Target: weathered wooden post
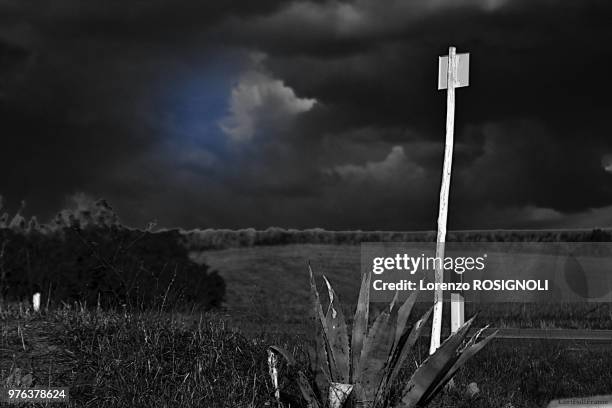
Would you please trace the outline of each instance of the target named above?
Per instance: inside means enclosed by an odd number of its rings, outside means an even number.
[[[456,48],[451,46],[448,55],[439,57],[439,67],[438,90],[447,89],[447,102],[446,135],[442,181],[440,193],[436,253],[436,259],[444,258],[448,208],[448,202],[452,164],[454,132],[455,88],[469,86],[469,54],[456,54]],[[440,345],[441,335],[443,304],[443,291],[437,287],[434,296],[434,306],[430,350],[430,354],[434,353]],[[458,327],[458,322],[463,321],[463,317],[459,318],[460,313],[463,309],[463,297],[459,294],[451,294],[451,329]],[[444,270],[440,262],[436,262],[435,281],[441,285],[443,281]]]

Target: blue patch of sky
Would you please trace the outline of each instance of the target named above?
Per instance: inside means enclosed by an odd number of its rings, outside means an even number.
[[[161,98],[165,118],[164,125],[171,145],[180,150],[195,149],[205,150],[212,153],[219,158],[223,158],[229,153],[227,136],[219,129],[219,121],[228,115],[229,101],[231,90],[241,72],[246,68],[247,62],[246,58],[237,52],[215,55],[210,55],[199,64],[195,64],[182,71],[174,81],[166,86]]]

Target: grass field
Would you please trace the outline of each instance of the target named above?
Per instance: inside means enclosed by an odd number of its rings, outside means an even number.
[[[258,334],[246,333],[230,328],[215,314],[195,316],[151,312],[143,313],[87,311],[74,306],[41,314],[5,313],[0,314],[0,380],[5,384],[10,374],[33,375],[34,385],[70,387],[71,401],[68,407],[256,407],[273,406],[266,364],[266,347],[270,344],[279,344],[287,348],[297,359],[299,365],[305,366],[304,348],[308,340],[300,335],[263,332]],[[612,348],[607,345],[599,346],[563,341],[513,341],[495,340],[461,370],[455,378],[457,387],[433,400],[432,407],[541,407],[554,398],[609,394],[612,390]],[[420,341],[399,380],[404,382],[414,369],[427,356],[427,341]],[[473,398],[465,397],[466,384],[476,382],[481,392]],[[292,391],[292,387],[283,381],[283,390]]]
[[[251,323],[258,327],[262,325],[277,324],[281,327],[294,326],[299,329],[304,323],[304,318],[307,314],[309,290],[307,263],[310,261],[314,270],[319,273],[324,273],[334,284],[344,304],[356,301],[360,283],[359,246],[345,246],[304,244],[302,245],[272,246],[227,249],[216,251],[207,251],[194,255],[194,259],[206,262],[226,280],[227,288],[225,304],[229,315],[234,319],[238,319],[243,323]]]
[[[206,262],[224,278],[227,284],[226,305],[227,315],[242,326],[259,330],[264,324],[268,330],[290,331],[302,330],[308,310],[308,279],[307,264],[310,260],[316,274],[325,274],[332,283],[350,315],[353,311],[359,288],[360,270],[360,245],[330,245],[296,244],[283,246],[261,246],[208,251],[192,254],[193,259]],[[466,316],[479,311],[479,323],[502,327],[554,328],[579,329],[612,329],[612,310],[608,303],[538,304],[468,304],[466,306]],[[428,305],[419,305],[424,309]]]

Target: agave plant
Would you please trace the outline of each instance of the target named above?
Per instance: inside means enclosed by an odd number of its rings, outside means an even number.
[[[415,324],[409,324],[409,318],[419,292],[412,292],[404,303],[398,302],[397,294],[389,306],[380,313],[368,330],[369,308],[369,299],[371,276],[368,272],[362,278],[360,291],[350,338],[348,328],[337,295],[328,280],[323,275],[329,296],[329,305],[324,313],[312,270],[309,265],[311,299],[314,323],[316,328],[315,348],[310,351],[310,366],[315,379],[312,384],[303,372],[297,370],[295,376],[298,387],[309,408],[343,408],[348,406],[369,408],[380,407],[408,408],[425,406],[440,392],[464,363],[490,342],[497,332],[478,342],[479,337],[486,328],[484,327],[467,340],[468,332],[474,320],[475,315],[446,339],[435,353],[431,355],[416,369],[407,383],[398,385],[399,397],[391,395],[391,389],[395,384],[400,371],[422,331],[431,313],[431,308]],[[295,361],[287,351],[277,346],[271,346],[268,351],[271,376],[278,396],[278,377],[277,356],[282,356],[289,365],[295,365]]]

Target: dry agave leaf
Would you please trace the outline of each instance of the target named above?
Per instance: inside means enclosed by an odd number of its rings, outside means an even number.
[[[279,401],[280,399],[280,392],[278,378],[278,359],[276,354],[270,349],[268,349],[268,363],[269,373],[274,390],[274,395],[276,400]]]

